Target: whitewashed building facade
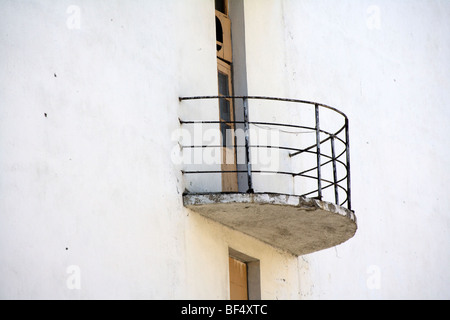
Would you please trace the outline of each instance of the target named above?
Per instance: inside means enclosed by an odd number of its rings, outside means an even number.
[[[450,60],[450,3],[442,0],[385,1],[279,0],[131,0],[17,1],[0,1],[0,252],[0,299],[446,299],[450,298],[450,195],[450,160],[448,137],[450,133]]]

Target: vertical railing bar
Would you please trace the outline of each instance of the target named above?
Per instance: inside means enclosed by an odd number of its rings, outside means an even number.
[[[244,120],[245,142],[246,161],[247,167],[247,174],[248,188],[247,193],[254,193],[252,179],[252,170],[250,158],[249,137],[249,118],[248,101],[247,97],[242,98],[243,102]]]
[[[318,200],[322,200],[321,176],[321,158],[320,153],[321,155],[320,130],[319,109],[319,105],[315,103],[316,133],[316,139],[317,159],[317,170],[318,190]]]
[[[351,188],[350,169],[350,154],[349,135],[349,123],[348,118],[345,119],[345,123],[346,131],[345,129],[346,135],[346,159],[347,167],[346,165],[347,175],[347,200],[348,200],[347,204],[347,208],[352,211],[351,202]]]
[[[337,175],[336,159],[335,152],[335,137],[333,134],[331,137],[331,146],[332,160],[333,170],[334,186],[335,198],[335,202],[338,206],[339,204],[339,196],[337,180],[338,180]]]

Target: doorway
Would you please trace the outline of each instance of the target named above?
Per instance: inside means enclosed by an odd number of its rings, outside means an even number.
[[[222,139],[221,143],[222,163],[221,169],[222,171],[222,192],[238,192],[238,183],[235,134],[235,117],[234,102],[232,98],[219,98],[219,112],[220,128]],[[233,96],[232,57],[231,30],[231,22],[228,13],[228,0],[215,0],[216,30],[217,63],[218,75],[218,95],[222,97],[228,97]]]

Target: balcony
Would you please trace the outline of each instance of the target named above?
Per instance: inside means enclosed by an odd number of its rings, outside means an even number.
[[[335,108],[320,103],[301,100],[254,96],[199,96],[195,97],[180,97],[181,113],[180,122],[183,134],[179,141],[186,189],[183,195],[184,206],[208,218],[297,256],[310,253],[338,245],[353,237],[357,229],[356,217],[351,205],[350,154],[349,145],[349,122],[347,116]],[[222,116],[217,120],[218,106],[223,99],[229,101],[235,115],[224,120]]]

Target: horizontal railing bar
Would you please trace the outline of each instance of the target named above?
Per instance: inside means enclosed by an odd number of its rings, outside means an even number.
[[[247,147],[254,148],[259,148],[278,149],[291,151],[295,151],[300,150],[300,149],[278,146],[255,145],[251,145]],[[190,149],[199,148],[226,148],[222,145],[192,145],[188,146],[181,146],[182,149],[186,148]],[[323,157],[330,159],[326,162],[320,165],[322,166],[322,167],[327,164],[328,164],[333,161],[331,156],[324,154],[319,154]],[[344,154],[345,154],[345,151],[339,155],[335,158],[336,162],[340,163],[344,168],[347,168],[346,164],[338,159],[338,158]],[[299,173],[295,173],[295,175],[297,175],[317,169],[317,167],[315,167]],[[235,145],[231,147],[234,148],[246,148],[246,146],[237,145]],[[311,151],[307,151],[307,153],[316,154],[318,153]]]
[[[343,143],[345,147],[347,145],[344,141],[335,135],[333,134],[331,134],[322,130],[320,130],[320,132],[325,133],[329,135],[326,139],[320,141],[320,145],[321,145],[329,140],[333,137],[337,139]],[[317,147],[317,144],[313,144],[305,149],[296,152],[289,155],[291,157],[295,156],[307,151],[316,147]],[[344,154],[345,152],[347,150],[344,150]]]
[[[288,157],[292,157],[308,151],[314,148],[317,148],[317,144],[314,144],[302,150],[288,155],[290,156]],[[320,145],[326,142],[330,139],[331,139],[331,136],[329,136],[329,137],[319,143]],[[315,154],[317,153],[316,151]]]
[[[247,170],[211,170],[191,171],[186,171],[182,170],[181,172],[184,174],[205,174],[234,173],[247,173]],[[250,172],[255,173],[262,173],[269,174],[267,173],[277,174],[290,175],[294,175],[294,173],[290,172],[277,171],[261,170],[253,170]]]
[[[259,146],[250,146],[253,147],[257,147],[276,148],[294,151],[297,151],[295,152],[297,153],[288,155],[291,157],[305,152],[310,153],[316,154],[316,152],[307,152],[317,146],[315,144],[308,147],[305,149],[291,148],[287,147],[267,146],[257,145]],[[192,145],[188,146],[180,146],[183,148],[200,148],[217,147],[221,147],[223,146],[215,145]],[[346,153],[346,152],[345,148],[336,158],[337,159]],[[321,145],[322,144],[326,142],[330,139],[330,137],[325,140],[321,141]],[[321,154],[321,156],[327,157],[331,159],[331,157],[325,154]],[[244,146],[232,146],[235,147],[246,147]]]
[[[329,184],[324,187],[320,188],[323,190],[328,188],[334,185],[334,182],[330,182],[329,180],[322,179],[321,181],[327,182]],[[318,189],[314,189],[316,190],[306,193],[305,193],[300,196],[307,196],[311,194],[319,192],[318,191]],[[343,187],[339,185],[337,186],[343,190],[343,191],[347,193],[347,190]],[[314,179],[318,179],[310,176],[306,176],[306,177]]]
[[[296,152],[289,155],[289,157],[292,157],[300,154],[304,152],[314,148],[318,148],[318,145],[321,145],[329,140],[330,140],[332,135],[330,134],[326,139],[322,140],[317,144],[316,143],[312,145],[301,151]]]
[[[279,146],[261,145],[250,145],[247,147],[256,148],[279,149],[283,150],[294,151],[300,151],[301,149],[296,148]],[[183,145],[179,146],[183,149],[186,148],[222,148],[225,146],[221,145]],[[242,145],[233,145],[232,148],[245,148],[248,146]],[[330,158],[330,156],[322,154],[322,156]]]
[[[345,147],[346,143],[344,140],[337,136],[342,130],[343,129],[345,129],[345,126],[341,128],[340,131],[339,131],[336,133],[331,135],[335,138],[333,139],[335,139],[339,140]]]
[[[315,190],[314,190],[310,192],[299,195],[305,197],[307,196],[318,192],[318,189],[317,189]],[[323,190],[329,188],[334,185],[334,183],[330,183],[324,187],[320,188]],[[339,187],[346,192],[346,191],[343,187],[338,185],[338,187]],[[324,181],[323,179],[322,181]]]
[[[277,123],[263,122],[257,122],[251,121],[247,122],[243,121],[228,121],[225,123],[236,124],[244,124],[246,123],[256,125],[267,125],[296,128],[314,130],[314,128],[305,126],[293,125]],[[332,136],[346,146],[346,142],[340,138],[335,135],[339,134],[346,127],[344,126],[336,133],[331,133],[327,131],[321,129],[320,132],[328,135],[328,137],[319,143],[322,144],[330,140]],[[224,121],[211,121],[207,120],[201,121],[186,121],[180,120],[180,123],[185,124],[220,124]],[[291,157],[295,156],[313,148],[316,147],[316,144],[310,146],[305,149],[298,149],[295,153],[288,155]],[[296,134],[295,131],[291,133]],[[299,132],[299,134],[303,132]]]
[[[312,191],[311,191],[307,193],[302,194],[301,196],[304,197],[308,196],[315,193],[318,193],[319,190],[317,189]],[[321,188],[322,190],[328,188],[326,187],[332,186],[330,185],[332,184],[328,185],[324,187]]]
[[[304,151],[301,149],[294,148],[288,147],[277,146],[257,145],[250,145],[247,147],[253,148],[257,148],[278,149],[292,151]],[[183,149],[186,148],[190,149],[199,148],[226,148],[222,145],[191,145],[185,146],[181,145],[180,147]],[[347,164],[337,159],[344,154],[345,154],[345,150],[341,154],[337,156],[335,160],[341,164],[345,169]],[[330,160],[325,163],[321,165],[323,166],[331,162],[332,161],[332,157],[326,154],[321,153],[320,155],[331,160]],[[246,148],[246,146],[242,145],[234,145],[230,148]],[[317,154],[316,152],[312,151],[305,151],[305,152],[313,154]],[[307,172],[318,168],[316,167],[313,168],[306,171]]]
[[[301,175],[301,177],[310,178],[316,180],[317,180],[317,177],[312,176],[308,175]],[[320,180],[328,183],[331,183],[333,186],[334,184],[335,183],[327,179],[323,179],[323,178]],[[347,176],[346,176],[342,178],[337,182],[339,183],[345,180],[346,180]],[[346,189],[338,184],[338,185],[341,189],[346,191]],[[323,187],[322,189],[324,189]]]
[[[252,148],[261,148],[274,149],[278,149],[290,151],[296,151],[300,150],[300,149],[288,147],[276,146],[256,145],[250,145],[247,147]],[[199,148],[225,148],[223,145],[191,145],[187,146],[181,146],[182,149],[186,148],[190,149]],[[246,146],[244,145],[234,145],[230,148],[246,148]],[[328,157],[329,156],[323,155],[324,156]]]
[[[251,121],[246,122],[244,121],[231,121],[209,120],[180,120],[181,125],[182,124],[220,124],[226,122],[224,123],[237,124],[247,124],[258,125],[275,126],[286,127],[311,130],[311,132],[314,132],[314,127],[286,124],[269,122]],[[338,132],[334,134],[324,130],[320,130],[320,132],[329,135],[335,135],[340,133]],[[337,137],[341,142],[345,144],[345,142],[339,138]],[[298,132],[298,134],[305,133],[303,132]],[[296,132],[292,132],[293,134],[297,134]]]
[[[340,154],[336,156],[336,159],[338,159],[346,153],[346,149],[344,149]]]
[[[301,175],[303,174],[317,169],[317,165],[316,167],[303,171],[295,175]],[[321,167],[323,167],[328,164],[332,163],[333,161],[333,159],[331,159],[321,164]],[[341,163],[345,168],[345,164],[343,162],[336,159],[334,159],[334,161]]]
[[[304,152],[316,155],[317,153],[318,152],[307,150],[301,150]],[[330,159],[332,159],[332,157],[326,154],[321,153],[320,155],[323,157]],[[344,162],[338,160],[344,167],[346,167],[345,163],[342,163]],[[337,160],[339,157],[336,157]],[[317,168],[316,166],[315,168]]]
[[[324,104],[311,101],[298,99],[282,98],[262,96],[216,96],[210,95],[212,96],[201,96],[183,97],[179,97],[179,101],[190,100],[194,100],[217,99],[239,99],[262,100],[266,100],[286,102],[298,103],[302,104],[317,105],[321,107],[329,109],[336,112],[341,115],[347,120],[347,116],[343,112],[333,107]]]
[[[312,127],[301,126],[276,123],[262,122],[254,122],[248,121],[250,122],[238,121],[228,121],[225,123],[240,124],[245,124],[245,123],[257,125],[269,125],[285,127],[289,127],[314,130],[314,128]],[[207,120],[201,121],[188,121],[180,120],[180,123],[185,124],[220,124],[224,121],[211,121]],[[328,135],[328,137],[320,142],[320,145],[328,141],[333,136],[340,141],[346,146],[346,142],[341,139],[334,134],[321,129],[320,132]],[[304,149],[298,149],[298,151],[288,156],[292,157],[312,149],[318,145],[314,144]]]
[[[247,171],[245,170],[206,170],[190,171],[186,171],[182,170],[181,172],[184,174],[209,174],[230,173],[247,173]],[[317,177],[301,174],[303,175],[299,175],[295,173],[291,172],[278,171],[262,170],[253,170],[250,172],[255,173],[260,173],[269,174],[267,173],[276,174],[282,174],[286,175],[299,176],[316,180],[318,180]],[[338,186],[342,189],[346,191],[346,189],[338,184],[343,181],[348,177],[346,176],[337,181],[338,185]],[[327,179],[322,179],[320,180],[331,184],[334,185],[334,183]],[[321,188],[324,189],[326,188]]]

